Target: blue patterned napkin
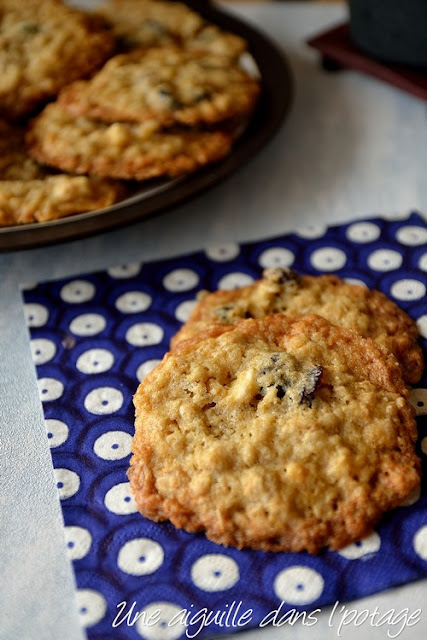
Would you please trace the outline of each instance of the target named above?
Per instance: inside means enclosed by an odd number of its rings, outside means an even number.
[[[360,597],[427,576],[427,485],[405,505],[386,515],[373,535],[338,552],[327,552],[315,557],[305,554],[270,553],[221,547],[203,537],[175,529],[170,523],[154,524],[137,513],[126,476],[133,432],[132,396],[140,380],[159,362],[168,348],[169,340],[193,309],[197,290],[237,287],[259,277],[263,268],[291,266],[304,273],[334,273],[351,282],[360,282],[388,294],[417,321],[425,348],[427,340],[426,276],[427,264],[427,224],[415,213],[396,222],[377,218],[326,228],[312,225],[285,236],[241,245],[229,244],[185,256],[146,264],[130,264],[70,279],[40,284],[24,291],[25,310],[59,496],[63,510],[66,546],[76,574],[78,612],[90,640],[199,638],[277,622],[291,623],[293,614],[303,610],[314,619],[323,606]],[[425,376],[410,396],[419,416],[419,452],[426,468],[427,442],[427,381]]]

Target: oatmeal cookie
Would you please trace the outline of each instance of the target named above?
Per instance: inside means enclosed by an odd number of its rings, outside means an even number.
[[[413,450],[417,430],[397,361],[354,331],[335,326],[319,316],[307,315],[296,319],[277,314],[260,320],[247,319],[234,326],[215,327],[177,346],[141,383],[135,395],[136,421],[129,475],[132,490],[140,513],[155,521],[168,519],[177,527],[193,532],[205,531],[208,538],[220,544],[274,551],[308,551],[314,554],[326,546],[336,550],[367,535],[385,511],[398,506],[419,483],[419,461]]]
[[[36,222],[45,222],[78,213],[105,208],[117,202],[125,194],[122,186],[116,183],[85,176],[73,176],[60,174],[47,176],[42,179],[0,181],[0,225],[4,226],[26,224]]]
[[[229,58],[197,51],[187,51],[174,47],[139,50],[113,57],[90,81],[78,81],[63,89],[59,97],[60,104],[71,113],[109,121],[141,121],[154,120],[163,126],[178,123],[187,125],[210,124],[251,113],[259,94],[259,83]]]
[[[81,117],[75,118],[62,109],[57,103],[51,103],[34,121],[28,132],[27,141],[30,155],[40,162],[53,166],[65,171],[117,178],[142,180],[162,176],[175,176],[193,171],[226,155],[231,150],[232,136],[224,131],[159,131],[157,125],[151,122],[143,124],[121,123],[105,124]]]
[[[244,39],[207,22],[198,14],[185,5],[178,2],[169,2],[146,0],[114,0],[97,9],[97,13],[103,16],[111,26],[120,46],[124,49],[129,49],[137,47],[147,47],[164,46],[176,44],[193,49],[203,50],[218,54],[238,57],[246,48],[246,43]]]
[[[12,124],[0,119],[0,180],[30,180],[43,178],[46,174],[46,170],[35,161],[29,157],[25,147],[24,137],[25,133],[25,128]]]
[[[199,303],[193,312],[189,320],[172,339],[171,346],[175,347],[180,341],[187,339],[204,330],[212,324],[232,325],[244,318],[260,318],[273,313],[282,313],[288,315],[315,313],[338,325],[356,330],[363,336],[372,338],[377,345],[390,351],[396,358],[401,366],[404,380],[412,384],[418,382],[423,370],[423,358],[421,349],[418,343],[419,335],[415,324],[409,316],[381,292],[357,285],[347,284],[336,276],[328,275],[317,276],[299,275],[292,270],[275,268],[265,270],[261,279],[250,285],[230,291],[219,291],[212,293],[203,293]]]
[[[114,38],[100,18],[88,15],[70,7],[57,0],[0,0],[0,115],[8,119],[20,118],[30,113],[41,103],[57,93],[59,89],[69,82],[86,76],[101,65],[112,51],[114,44]]]
[[[96,13],[102,16],[112,27],[114,34],[122,46],[126,48],[138,46],[148,47],[165,46],[190,38],[194,37],[204,24],[203,18],[184,4],[177,2],[165,2],[158,0],[113,0],[96,9]]]

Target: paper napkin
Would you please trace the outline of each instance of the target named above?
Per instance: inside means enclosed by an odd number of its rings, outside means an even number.
[[[23,292],[25,308],[57,486],[65,523],[65,545],[74,566],[79,616],[90,640],[199,638],[257,627],[303,610],[314,618],[323,606],[354,599],[427,576],[427,497],[425,480],[421,492],[405,505],[387,514],[371,536],[338,552],[325,552],[318,556],[230,549],[210,542],[203,535],[189,534],[167,523],[155,524],[137,513],[126,476],[133,432],[132,396],[140,380],[159,362],[168,348],[169,340],[193,309],[198,289],[232,288],[250,283],[267,267],[292,267],[306,274],[334,273],[347,281],[361,283],[384,292],[417,321],[425,348],[427,340],[426,278],[427,260],[427,225],[416,212],[397,222],[376,218],[330,227],[310,226],[288,235],[240,245],[232,243],[180,257],[144,264],[131,264],[55,282],[45,282]],[[425,376],[410,395],[417,410],[419,433],[418,451],[426,469],[427,447],[427,381]]]

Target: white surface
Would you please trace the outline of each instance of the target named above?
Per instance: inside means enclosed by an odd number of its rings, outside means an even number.
[[[119,231],[61,246],[0,256],[0,389],[1,405],[0,462],[1,476],[0,639],[5,640],[80,640],[82,636],[74,603],[73,576],[65,548],[60,507],[56,492],[18,284],[59,277],[196,250],[204,246],[249,240],[283,233],[302,225],[331,223],[369,215],[403,213],[413,209],[427,212],[427,181],[424,176],[427,158],[426,108],[424,102],[354,72],[327,74],[319,68],[317,55],[304,44],[304,39],[344,17],[343,6],[277,3],[269,4],[236,5],[233,10],[264,31],[286,52],[295,76],[296,94],[291,114],[278,136],[246,167],[210,192],[162,216]],[[427,593],[426,580],[355,603],[358,610],[379,606],[381,611],[423,608]],[[240,634],[236,638],[279,640],[291,632],[295,640],[338,638],[338,623],[329,626],[326,610],[312,627],[300,624]],[[360,627],[349,625],[341,630],[341,637],[354,638],[364,631],[369,639],[387,638],[388,626],[373,628],[367,622]],[[419,640],[426,634],[427,610],[420,622],[400,633],[399,638]]]

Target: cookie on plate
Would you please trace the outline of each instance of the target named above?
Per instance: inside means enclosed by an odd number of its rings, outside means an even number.
[[[172,349],[181,341],[189,338],[213,324],[232,325],[244,318],[260,318],[273,313],[283,313],[287,315],[314,313],[326,318],[332,323],[358,331],[362,336],[372,338],[378,346],[385,348],[395,356],[401,366],[404,380],[409,383],[417,383],[423,371],[423,358],[421,349],[418,343],[419,335],[416,325],[409,316],[381,292],[357,285],[349,284],[335,276],[329,275],[316,276],[300,275],[289,269],[272,268],[265,270],[261,279],[248,286],[229,291],[204,292],[189,320],[173,338],[171,343]]]
[[[0,180],[23,180],[40,179],[46,175],[46,170],[35,161],[29,157],[25,147],[24,137],[25,135],[25,128],[0,119]]]
[[[196,51],[188,51],[175,47],[166,47],[134,51],[116,56],[108,61],[102,69],[89,81],[78,81],[63,89],[59,97],[59,103],[73,115],[82,115],[109,121],[139,121],[154,120],[163,126],[178,123],[189,125],[210,124],[251,114],[260,92],[259,83],[252,76],[227,57]]]
[[[75,176],[60,174],[47,176],[41,179],[17,180],[10,180],[0,181],[0,225],[6,226],[26,224],[36,222],[40,223],[58,219],[78,213],[106,208],[119,200],[125,194],[122,186],[116,183],[85,176]]]
[[[160,0],[113,0],[95,9],[96,13],[102,16],[111,25],[113,32],[119,42],[124,48],[139,46],[147,47],[166,46],[194,36],[204,24],[203,18],[197,13],[184,4],[177,2],[164,2]]]
[[[22,118],[33,111],[38,105],[57,93],[61,87],[75,79],[85,77],[103,63],[114,47],[114,39],[103,20],[67,6],[58,0],[0,0],[0,115],[8,119]]]
[[[414,452],[416,429],[406,390],[396,360],[353,331],[335,326],[315,314],[293,319],[277,314],[260,320],[247,319],[234,326],[215,327],[177,346],[141,383],[135,395],[136,420],[129,474],[132,491],[141,514],[156,521],[169,519],[175,526],[192,532],[205,531],[208,538],[220,544],[274,551],[308,551],[314,554],[324,547],[338,549],[367,535],[385,511],[398,506],[419,483],[419,461]]]
[[[145,0],[114,0],[98,8],[97,13],[103,16],[111,26],[120,46],[124,49],[139,47],[151,47],[178,44],[189,48],[203,50],[218,54],[238,57],[246,48],[246,41],[239,36],[221,29],[215,25],[208,23],[197,13],[182,3]]]
[[[27,142],[30,155],[40,162],[67,171],[117,178],[141,180],[162,176],[176,176],[187,173],[220,159],[230,151],[233,136],[225,131],[160,131],[156,124],[151,122],[144,124],[120,123],[107,124],[81,117],[76,119],[60,107],[58,103],[52,103],[34,120],[27,135]]]

